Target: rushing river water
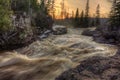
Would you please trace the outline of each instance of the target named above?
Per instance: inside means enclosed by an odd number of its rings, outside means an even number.
[[[77,66],[82,61],[90,57],[95,56],[101,56],[105,57],[112,56],[117,52],[117,48],[115,46],[107,44],[100,44],[93,41],[92,37],[85,36],[81,35],[81,32],[85,29],[75,29],[72,28],[68,29],[68,34],[62,35],[52,35],[48,38],[41,41],[37,41],[26,47],[21,49],[16,50],[12,52],[9,52],[1,53],[0,58],[0,80],[53,80],[63,72],[69,69]],[[22,54],[19,54],[20,53]]]

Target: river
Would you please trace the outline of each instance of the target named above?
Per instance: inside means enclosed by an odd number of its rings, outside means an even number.
[[[98,56],[107,57],[115,55],[117,51],[117,47],[113,46],[115,45],[103,44],[97,43],[93,41],[92,37],[85,36],[81,35],[81,34],[84,29],[82,28],[75,29],[73,28],[69,28],[68,31],[68,33],[64,35],[51,35],[47,38],[41,41],[37,41],[28,46],[25,47],[21,49],[19,49],[12,51],[7,51],[3,53],[1,53],[0,58],[0,80],[53,80],[62,73],[67,70],[71,68],[73,68],[80,64],[80,62],[90,57],[94,56]]]

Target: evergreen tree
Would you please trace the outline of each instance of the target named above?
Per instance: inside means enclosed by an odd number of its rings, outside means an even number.
[[[113,3],[113,4],[110,16],[110,29],[113,30],[118,30],[120,27],[120,1],[118,0],[114,0]]]
[[[78,27],[80,23],[79,22],[79,9],[77,8],[74,21],[76,27]]]
[[[95,24],[96,26],[100,25],[100,5],[98,3],[96,10],[96,20]]]
[[[72,15],[71,18],[74,18],[74,11],[72,11]]]
[[[11,8],[14,12],[14,13],[18,14],[19,13],[23,13],[25,12],[28,13],[31,17],[33,12],[35,13],[39,11],[39,7],[38,0],[11,0]]]
[[[53,16],[54,12],[55,14],[54,8],[55,10],[54,6],[55,4],[54,0],[40,0],[40,12],[46,15],[49,15],[51,12]]]
[[[18,11],[25,12],[29,12],[29,8],[31,5],[30,4],[30,0],[11,0],[11,6],[12,10],[16,12],[16,11],[20,12]]]
[[[66,1],[62,0],[61,5],[61,18],[64,19],[65,15],[65,2]]]
[[[11,16],[10,4],[10,0],[0,0],[0,33],[3,31],[7,31],[12,28],[11,24],[12,22],[11,21],[10,14]]]
[[[89,27],[89,21],[90,23],[89,19],[90,21],[89,16],[89,0],[87,0],[87,2],[85,12],[85,16],[84,20],[85,22],[84,26],[87,27]]]
[[[84,25],[84,11],[82,10],[80,17],[80,24],[82,28]]]

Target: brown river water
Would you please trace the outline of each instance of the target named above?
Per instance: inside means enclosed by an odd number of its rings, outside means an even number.
[[[0,80],[55,80],[55,78],[65,71],[71,68],[73,68],[80,64],[80,62],[90,57],[95,56],[99,56],[106,57],[115,55],[117,51],[117,47],[107,44],[103,44],[97,43],[93,41],[92,37],[85,36],[81,35],[81,32],[85,29],[77,29],[69,28],[68,30],[68,34],[62,35],[52,35],[46,39],[45,39],[41,41],[37,41],[28,46],[24,48],[12,51],[8,51],[0,54]]]

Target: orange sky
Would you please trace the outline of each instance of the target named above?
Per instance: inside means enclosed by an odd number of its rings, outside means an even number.
[[[90,0],[90,14],[92,17],[94,13],[95,15],[96,7],[99,3],[101,7],[100,8],[101,15],[102,17],[106,17],[107,16],[109,12],[111,7],[111,3],[110,3],[106,0]],[[69,11],[70,14],[71,12],[76,10],[76,8],[79,8],[80,11],[85,9],[86,3],[87,0],[65,0],[65,4],[67,11]],[[60,4],[62,0],[55,0],[57,8],[56,9],[56,14],[57,16],[60,15],[61,7],[60,9]]]

